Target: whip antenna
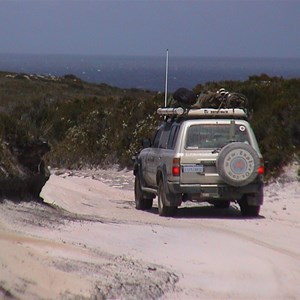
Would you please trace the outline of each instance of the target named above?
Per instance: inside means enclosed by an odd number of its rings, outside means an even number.
[[[165,86],[165,108],[167,105],[167,101],[168,85],[168,48],[166,51],[166,71]]]

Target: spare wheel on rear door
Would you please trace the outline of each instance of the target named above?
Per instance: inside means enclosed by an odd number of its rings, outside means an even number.
[[[220,176],[227,184],[238,187],[239,186],[244,186],[250,183],[257,177],[260,160],[258,155],[254,148],[253,148],[248,144],[240,142],[235,142],[228,144],[222,148],[217,159],[216,163],[217,171]]]

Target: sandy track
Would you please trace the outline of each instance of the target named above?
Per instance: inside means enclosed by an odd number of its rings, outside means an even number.
[[[266,187],[265,203],[259,218],[251,219],[242,218],[238,207],[234,205],[229,210],[219,210],[209,206],[188,204],[180,208],[177,218],[163,218],[158,216],[156,200],[152,210],[147,212],[134,210],[133,191],[119,187],[131,187],[132,177],[131,173],[110,171],[84,173],[52,175],[42,192],[43,199],[52,206],[47,206],[35,203],[25,203],[15,204],[6,200],[1,206],[0,221],[0,298],[7,299],[208,299],[300,299],[300,293],[300,234],[300,186],[294,175],[296,169],[290,168],[284,179]]]

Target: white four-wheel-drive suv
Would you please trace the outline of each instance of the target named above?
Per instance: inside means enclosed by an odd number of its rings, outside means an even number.
[[[259,215],[260,207],[263,202],[263,177],[264,169],[263,160],[254,133],[246,119],[246,112],[242,109],[194,109],[172,108],[159,108],[158,113],[164,116],[165,120],[157,130],[152,141],[144,139],[143,148],[136,156],[134,160],[135,190],[135,200],[136,208],[142,210],[151,209],[154,197],[158,196],[158,211],[160,216],[174,216],[182,202],[189,201],[208,202],[219,208],[228,208],[231,202],[238,202],[242,215],[255,217]]]

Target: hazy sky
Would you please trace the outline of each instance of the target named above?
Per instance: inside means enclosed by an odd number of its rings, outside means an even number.
[[[166,48],[175,56],[218,56],[241,57],[300,57],[300,0],[248,0],[173,0],[68,0],[0,0],[0,53],[70,54],[101,54],[124,55],[164,55]]]

